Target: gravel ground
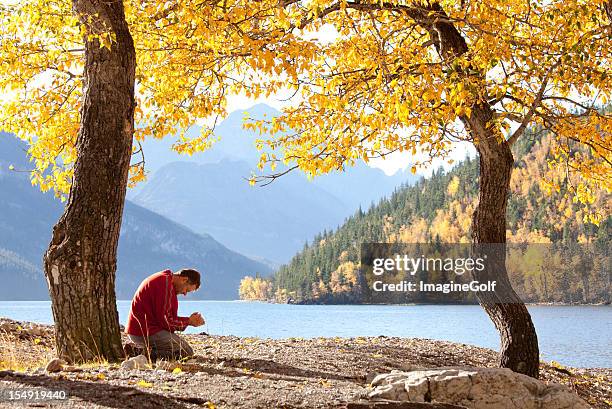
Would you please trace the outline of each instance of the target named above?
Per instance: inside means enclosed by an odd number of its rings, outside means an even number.
[[[13,389],[64,390],[69,400],[8,402],[0,400],[0,407],[21,408],[40,407],[63,408],[314,408],[341,408],[368,392],[368,384],[375,374],[388,372],[393,369],[403,370],[445,366],[495,366],[496,351],[462,344],[424,339],[410,339],[393,337],[289,339],[277,340],[227,336],[185,335],[196,351],[196,357],[172,372],[160,369],[125,370],[114,364],[87,364],[55,373],[47,373],[43,367],[53,356],[53,327],[0,319],[0,393]],[[612,368],[572,368],[541,363],[541,379],[567,384],[595,408],[610,408],[612,400]]]

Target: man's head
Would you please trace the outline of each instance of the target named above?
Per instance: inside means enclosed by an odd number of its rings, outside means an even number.
[[[176,295],[181,294],[185,295],[190,292],[195,291],[200,287],[200,274],[197,270],[191,269],[182,269],[175,273],[174,272],[173,280],[173,284],[175,289]]]

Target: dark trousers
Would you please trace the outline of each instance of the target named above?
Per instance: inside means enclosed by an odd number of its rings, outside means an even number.
[[[176,359],[193,356],[194,352],[189,343],[178,335],[164,330],[163,330],[147,337],[142,337],[128,334],[130,340],[139,346],[150,349],[152,358],[157,359],[177,360]]]

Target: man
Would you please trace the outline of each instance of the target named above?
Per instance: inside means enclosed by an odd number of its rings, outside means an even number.
[[[200,273],[193,269],[183,269],[173,274],[169,269],[154,274],[145,279],[140,285],[133,299],[125,331],[132,342],[141,348],[149,349],[153,360],[160,359],[177,359],[192,356],[194,352],[187,341],[173,332],[177,331],[184,331],[188,325],[196,327],[204,324],[204,320],[199,312],[192,313],[189,317],[181,317],[177,316],[178,305],[177,294],[185,295],[198,289],[200,285]],[[135,349],[133,345],[127,344],[124,348],[127,356],[135,355]]]

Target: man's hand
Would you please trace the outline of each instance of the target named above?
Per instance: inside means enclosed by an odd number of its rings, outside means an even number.
[[[189,320],[189,325],[196,327],[203,325],[205,321],[199,312],[195,312],[190,315]]]

